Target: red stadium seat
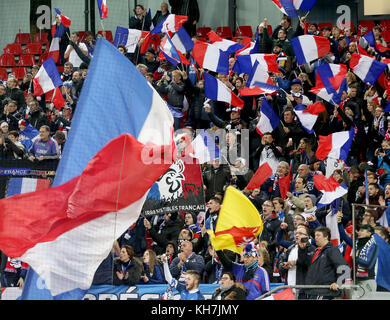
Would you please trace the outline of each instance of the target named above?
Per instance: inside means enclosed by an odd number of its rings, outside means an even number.
[[[34,36],[33,43],[39,43],[43,44],[48,42],[48,34],[47,32],[43,32],[41,33],[36,33]]]
[[[8,54],[4,54],[0,56],[0,67],[12,67],[16,66],[15,59],[16,58],[12,55]]]
[[[6,68],[0,68],[0,80],[5,81],[7,81],[8,77],[7,71]]]
[[[211,31],[212,29],[209,27],[198,27],[196,31],[196,35],[199,39],[203,41],[207,41],[207,33]]]
[[[252,38],[245,36],[241,36],[243,39],[241,44],[245,46],[251,42],[252,40]],[[235,37],[231,40],[237,42],[237,40],[238,36]]]
[[[234,38],[233,37],[233,35],[232,30],[230,26],[225,26],[221,27],[217,27],[216,31],[217,35],[218,35],[223,38],[228,39]]]
[[[375,25],[374,21],[369,20],[367,21],[360,21],[358,25],[358,29],[357,34],[358,36],[367,34],[367,33],[373,29]]]
[[[25,75],[27,72],[27,68],[23,67],[16,67],[12,69],[11,73],[14,74],[15,78],[19,80],[23,79]]]
[[[19,44],[24,45],[28,43],[31,43],[31,38],[30,33],[17,33],[14,42],[15,43]]]
[[[27,44],[25,49],[23,50],[23,54],[27,54],[40,55],[42,54],[42,44],[40,43],[31,43]]]
[[[42,54],[39,59],[38,65],[42,65],[44,61],[46,61],[50,56],[48,52],[46,52]]]
[[[35,65],[35,59],[34,55],[21,55],[18,62],[17,66],[22,67],[28,66],[31,67],[34,65]]]
[[[326,22],[324,23],[318,23],[318,29],[321,30],[322,30],[322,28],[326,27],[330,27],[331,31],[333,26],[332,23],[328,23]]]
[[[105,37],[107,41],[112,42],[113,42],[113,36],[111,31],[109,30],[105,30],[106,37]],[[99,32],[97,33],[103,37],[103,30],[99,30],[101,31],[97,31]]]
[[[252,27],[250,26],[238,26],[235,32],[235,36],[243,36],[250,37],[250,39],[253,35]]]
[[[8,44],[4,50],[4,54],[21,55],[22,53],[22,48],[21,44],[19,44],[13,43],[15,44]]]
[[[380,26],[382,30],[382,34],[381,32],[383,38],[386,42],[390,42],[390,20],[381,20],[380,22]]]
[[[79,40],[80,42],[84,42],[86,38],[85,37],[86,31],[78,31],[79,36]]]
[[[271,25],[267,25],[267,30],[269,35],[271,36],[273,31],[272,26]]]

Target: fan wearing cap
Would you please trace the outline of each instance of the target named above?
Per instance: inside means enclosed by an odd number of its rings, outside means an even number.
[[[154,73],[158,69],[160,64],[156,59],[156,53],[154,49],[153,48],[149,48],[146,52],[141,58],[139,63],[143,64],[147,66],[148,70],[147,72],[152,73]]]
[[[295,107],[300,104],[307,105],[305,106],[312,104],[312,102],[307,96],[303,94],[303,84],[301,79],[297,78],[291,82],[290,90],[291,89],[290,93],[287,97],[287,106],[290,107]]]
[[[216,252],[219,260],[220,260],[223,266],[225,271],[231,271],[235,276],[237,281],[243,283],[246,290],[248,291],[247,300],[254,300],[266,292],[270,290],[270,286],[269,277],[267,271],[263,268],[258,265],[258,253],[257,248],[254,243],[250,243],[245,246],[243,253],[243,258],[244,264],[237,263],[230,260],[228,256],[221,250]]]

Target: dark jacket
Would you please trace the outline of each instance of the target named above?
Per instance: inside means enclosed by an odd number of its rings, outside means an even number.
[[[169,10],[164,16],[160,10],[158,10],[152,20],[153,24],[155,27],[165,19],[170,13]]]
[[[186,270],[195,270],[199,272],[201,276],[202,275],[205,267],[204,258],[201,256],[194,253],[192,253],[188,258],[186,262],[183,265],[181,269],[179,269],[177,265],[180,261],[180,257],[177,257],[173,260],[169,266],[170,271],[173,278],[175,278],[179,280],[181,273],[185,271]]]
[[[145,19],[138,19],[138,17],[134,16],[131,17],[129,21],[129,29],[134,29],[146,31],[149,31],[152,22],[151,18],[147,15],[143,18]]]
[[[27,122],[31,124],[34,127],[39,130],[42,125],[50,125],[50,123],[48,118],[39,108],[38,110],[30,113],[27,119]]]
[[[200,14],[198,5],[197,0],[169,0],[169,4],[171,7],[171,13],[174,14],[188,16],[188,23],[191,24],[195,21],[199,22]]]
[[[135,262],[134,258],[130,260],[128,264],[124,264],[119,260],[115,261],[113,271],[113,285],[128,285],[130,286],[138,284],[140,280],[142,269],[141,265],[136,260]],[[125,270],[125,274],[129,274],[128,275],[127,279],[124,278],[121,280],[118,278],[116,272],[122,272],[124,267]]]
[[[164,284],[165,282],[165,280],[163,270],[159,265],[155,264],[154,266],[154,270],[152,273],[149,265],[144,264],[144,269],[142,273],[146,275],[147,276],[149,280],[148,282],[144,282],[144,281],[142,278],[139,283],[140,284]]]
[[[246,300],[246,297],[248,293],[246,289],[243,289],[235,284],[233,284],[233,286],[228,289],[224,291],[221,290],[221,288],[217,288],[213,294],[211,300],[217,300],[217,296],[221,296],[221,300],[225,300],[227,296],[231,296],[234,297],[234,300]]]
[[[156,246],[153,247],[153,249],[156,253],[158,255],[165,253],[166,245],[172,241],[176,243],[180,232],[183,226],[183,219],[177,218],[176,220],[167,224],[162,228],[160,234],[158,228],[153,227],[149,230],[149,234],[156,243]]]
[[[15,88],[11,89],[7,87],[6,89],[6,93],[7,95],[10,99],[15,101],[19,109],[25,105],[25,98],[23,92],[23,91],[18,88]]]
[[[180,81],[179,83],[174,83],[176,82],[172,81],[167,85],[164,84],[160,86],[155,87],[160,94],[166,94],[167,96],[167,103],[173,107],[180,110],[183,108],[184,97],[185,93],[185,86],[184,82]]]
[[[206,203],[216,192],[223,192],[224,187],[230,182],[231,175],[229,167],[225,165],[221,165],[218,169],[211,167],[205,171],[204,170],[203,177],[203,181],[205,186],[207,187],[206,192]]]
[[[330,242],[324,246],[312,264],[311,261],[316,251],[311,251],[308,246],[304,249],[298,248],[298,257],[297,264],[307,268],[307,272],[305,276],[305,285],[330,285],[333,283],[337,282],[338,275],[337,270],[338,267],[344,265],[349,266],[336,246],[332,246],[331,242]],[[327,289],[305,289],[304,292],[309,295],[330,296],[336,297],[341,294],[341,290],[334,291]]]

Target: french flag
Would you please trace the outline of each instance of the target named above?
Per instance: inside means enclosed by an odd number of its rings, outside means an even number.
[[[118,26],[117,27],[114,40],[114,46],[117,47],[120,45],[124,45],[127,49],[129,53],[133,53],[135,52],[140,39],[145,36],[150,32],[133,29],[129,29]]]
[[[177,50],[172,42],[172,41],[168,34],[166,34],[161,42],[160,47],[161,52],[168,61],[175,66],[177,66],[177,64],[182,63],[186,65],[189,65],[190,63],[185,57],[182,53]]]
[[[316,73],[320,76],[320,80],[323,85],[329,94],[336,93],[339,89],[342,83],[346,76],[347,72],[347,66],[343,64],[323,64],[316,68]]]
[[[204,76],[205,85],[204,83],[205,91],[205,96],[209,99],[215,101],[220,101],[228,103],[239,108],[243,108],[245,102],[242,100],[233,93],[230,88],[229,88],[222,82],[209,74],[205,71]]]
[[[179,52],[184,53],[191,52],[194,46],[194,43],[184,27],[181,27],[175,34],[171,39],[173,44]]]
[[[212,44],[207,43],[202,41],[196,41],[194,45],[192,56],[198,64],[200,68],[204,68],[217,73],[229,74],[229,55],[221,50],[217,47]]]
[[[321,174],[315,174],[313,178],[314,186],[323,194],[320,200],[318,201],[317,206],[319,208],[326,206],[330,204],[335,200],[343,196],[348,193],[348,187],[343,183],[340,185],[332,176],[328,178]]]
[[[292,0],[271,0],[282,13],[292,18],[294,18],[298,17],[298,13],[295,8],[293,3]]]
[[[354,136],[355,131],[353,127],[348,131],[337,132],[326,136],[319,136],[319,139],[317,151],[315,155],[319,160],[325,160],[327,157],[340,160],[346,161],[349,153]]]
[[[56,86],[55,91],[52,97],[52,102],[55,107],[59,110],[60,110],[65,106],[66,102],[63,96],[59,87],[57,87]]]
[[[138,218],[151,187],[172,164],[177,151],[173,139],[173,118],[161,97],[147,82],[130,61],[105,39],[99,38],[96,44],[94,58],[91,62],[88,76],[84,85],[73,120],[71,130],[51,189],[16,196],[0,200],[0,249],[7,255],[30,264],[21,299],[43,300],[60,299],[78,300],[82,298],[90,287],[97,268],[110,252],[114,243]],[[116,105],[116,112],[109,118],[101,116],[109,103]],[[91,131],[90,127],[105,127],[104,131]],[[105,64],[110,60],[110,68]],[[114,76],[118,81],[112,82]]]
[[[307,107],[301,104],[296,106],[294,110],[303,128],[310,134],[314,132],[313,128],[315,124],[320,113],[326,111],[326,109],[324,105],[320,102],[317,102],[313,104],[308,106]]]
[[[106,0],[97,0],[98,9],[99,9],[100,18],[103,19],[107,18],[108,16],[108,8],[106,2]]]
[[[317,0],[292,0],[293,2],[293,4],[296,10],[309,11],[311,11]]]
[[[177,32],[188,19],[188,17],[186,16],[177,15],[173,14],[169,14],[166,18],[151,31],[152,35],[154,33],[166,33],[170,32],[174,33]]]
[[[278,55],[272,54],[252,54],[248,55],[242,55],[238,56],[235,64],[232,69],[239,74],[245,73],[250,75],[254,67],[256,60],[259,63],[261,68],[267,72],[272,73],[279,73],[279,68],[278,64],[276,60]]]
[[[324,37],[311,35],[304,35],[291,39],[291,44],[297,59],[297,65],[303,65],[312,61],[320,58],[327,54],[330,50],[330,43],[328,39]]]
[[[383,72],[387,67],[387,65],[372,58],[364,55],[353,53],[350,62],[350,67],[355,75],[357,75],[360,79],[366,83],[371,83],[369,84],[374,85],[377,80]]]
[[[33,80],[34,92],[34,96],[40,96],[58,87],[63,85],[61,78],[54,61],[52,57],[51,57],[45,61],[40,68]]]
[[[10,178],[7,189],[7,193],[6,197],[10,197],[15,195],[28,193],[47,189],[50,187],[50,180],[46,179],[26,178]]]
[[[55,11],[57,15],[58,15],[62,25],[66,28],[69,28],[71,24],[71,20],[66,16],[62,14],[60,10],[57,8],[55,8]]]
[[[257,132],[262,136],[266,133],[271,132],[277,127],[280,122],[280,120],[278,116],[269,104],[267,100],[263,98],[262,100],[261,98],[262,103],[260,109],[260,113],[261,113],[259,121],[256,127]]]
[[[258,168],[246,187],[247,190],[252,190],[260,187],[268,178],[272,176],[273,172],[273,170],[267,162],[265,162]]]
[[[212,44],[219,48],[221,50],[229,54],[235,53],[236,52],[244,48],[244,46],[240,44],[230,40],[224,39],[219,36],[212,30],[207,34],[207,35]]]
[[[218,147],[215,143],[214,139],[206,130],[202,130],[196,137],[192,142],[193,157],[198,159],[199,163],[202,164],[209,162],[220,157],[220,151]]]

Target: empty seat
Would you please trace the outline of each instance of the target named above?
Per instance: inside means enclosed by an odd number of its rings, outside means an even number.
[[[16,58],[12,55],[8,54],[4,54],[0,56],[0,66],[3,67],[12,67],[16,66],[15,59]]]
[[[46,52],[42,54],[39,59],[38,65],[42,65],[44,61],[46,61],[50,56],[48,52]]]
[[[19,80],[23,79],[25,75],[27,72],[27,68],[25,67],[16,67],[12,69],[11,73],[14,74],[15,78]]]
[[[321,30],[323,29],[321,28],[328,27],[332,30],[333,24],[329,22],[324,22],[326,23],[318,23],[318,29]]]
[[[198,27],[196,31],[196,35],[200,40],[205,41],[207,40],[207,33],[212,30],[210,27]]]
[[[78,31],[79,36],[79,40],[80,42],[84,42],[86,40],[85,33],[86,35],[86,31]]]
[[[111,31],[109,30],[105,30],[105,39],[110,42],[113,42],[113,36]],[[103,30],[99,30],[101,31],[97,31],[99,32],[97,33],[103,37]]]
[[[17,33],[14,42],[15,43],[19,44],[24,45],[28,43],[31,43],[31,38],[30,33]]]
[[[0,68],[0,80],[5,81],[7,81],[8,77],[7,71],[6,68]]]
[[[216,31],[217,35],[218,35],[223,38],[228,39],[234,38],[233,37],[233,35],[232,30],[230,26],[225,26],[221,27],[217,27]]]
[[[48,42],[48,33],[46,32],[42,32],[40,33],[36,33],[34,36],[33,42],[35,43],[39,43],[43,44]]]
[[[17,65],[18,66],[22,67],[26,66],[31,67],[34,65],[35,65],[35,59],[34,55],[21,55],[19,59],[19,61]]]
[[[252,27],[250,26],[238,26],[235,32],[235,36],[241,36],[252,37],[253,35]]]
[[[4,50],[4,54],[21,55],[22,53],[22,48],[21,44],[15,43],[11,44],[8,44]]]
[[[40,55],[42,54],[42,44],[40,43],[31,43],[27,44],[25,49],[23,50],[23,54],[27,54]]]

